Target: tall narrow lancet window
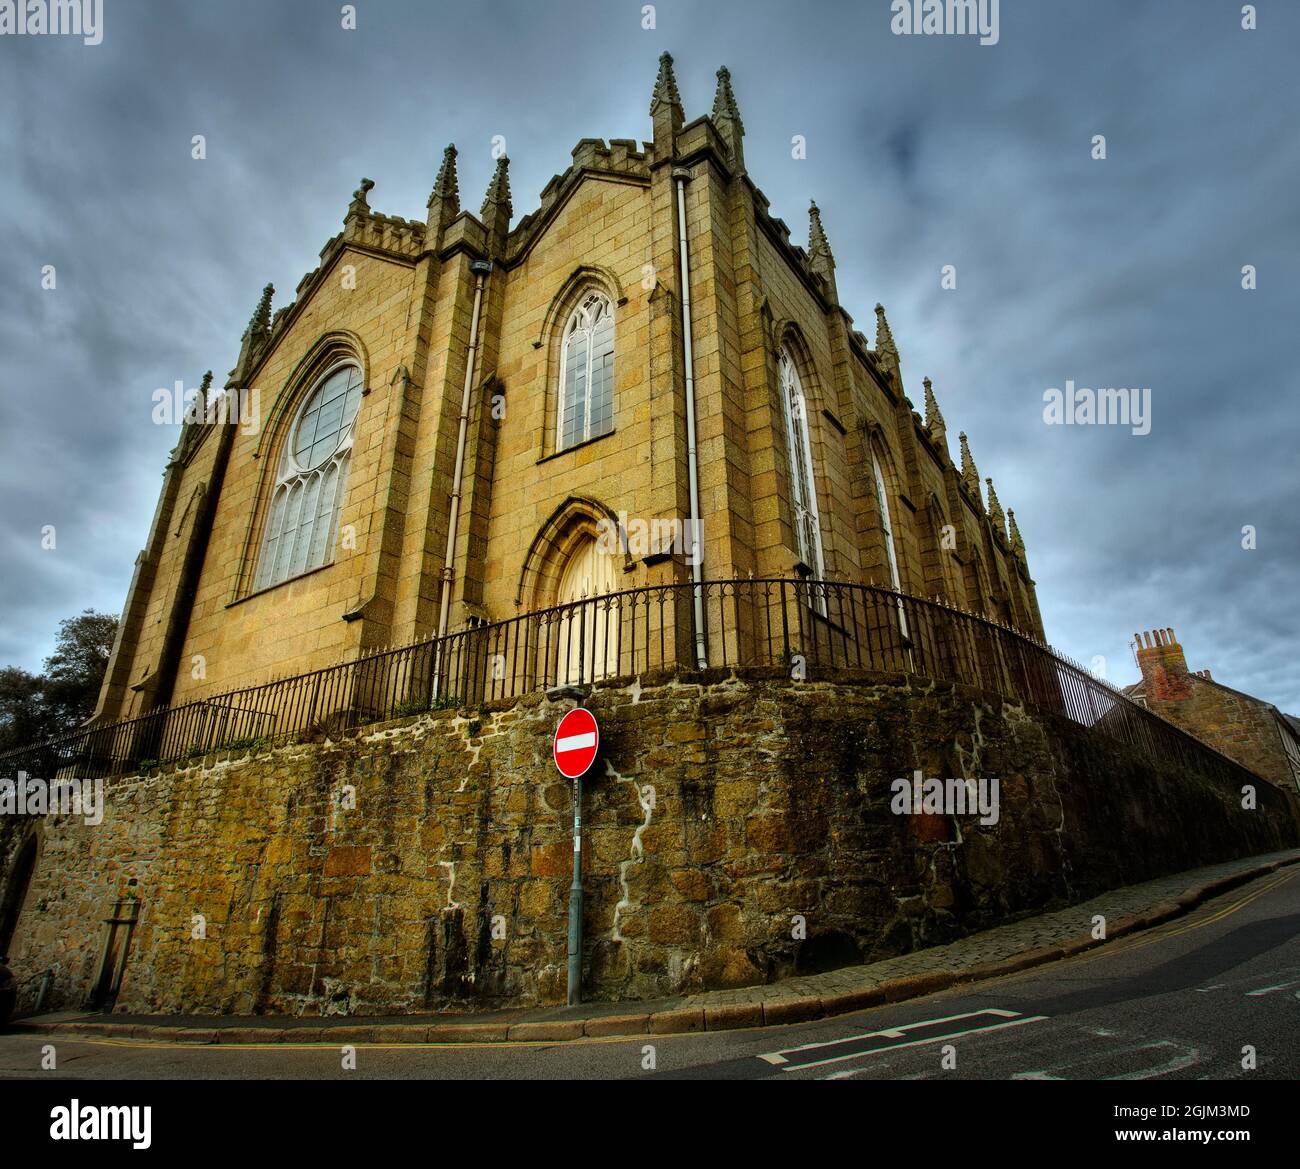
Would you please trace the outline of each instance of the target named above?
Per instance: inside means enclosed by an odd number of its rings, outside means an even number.
[[[884,477],[878,457],[873,452],[872,457],[873,472],[887,557],[891,587],[896,591],[902,592],[891,515]]]
[[[561,450],[609,432],[613,426],[614,322],[610,300],[600,292],[588,294],[571,316],[565,328],[560,367],[560,392],[556,449]]]
[[[786,350],[779,353],[780,380],[786,420],[787,445],[789,450],[792,512],[796,531],[797,551],[801,562],[812,571],[816,580],[822,580],[824,576],[823,555],[809,432],[807,406],[799,376],[794,363]]]
[[[902,587],[897,558],[895,537],[892,525],[891,511],[884,477],[878,455],[872,450],[872,467],[885,547],[891,587],[897,592],[902,592]],[[900,630],[905,638],[909,635],[906,617],[901,599],[897,602]]]
[[[353,426],[362,393],[362,372],[355,364],[338,365],[323,376],[307,398],[295,421],[283,449],[268,514],[254,588],[266,588],[319,567],[331,560],[339,514],[346,488],[347,474],[353,443]]]

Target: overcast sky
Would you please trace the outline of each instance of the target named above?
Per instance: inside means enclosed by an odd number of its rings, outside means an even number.
[[[688,119],[710,111],[716,67],[729,65],[744,121],[749,172],[803,243],[809,197],[816,197],[837,261],[840,299],[870,337],[876,300],[887,305],[910,397],[920,406],[922,375],[932,377],[951,437],[966,429],[978,465],[1022,526],[1049,640],[1085,664],[1102,655],[1112,682],[1134,681],[1133,631],[1173,626],[1193,668],[1300,713],[1297,464],[1300,380],[1296,285],[1300,254],[1300,4],[1262,0],[1257,32],[1242,31],[1236,0],[1002,0],[996,46],[968,37],[891,35],[889,0],[659,2],[647,30],[641,1],[359,0],[355,31],[342,29],[338,2],[105,0],[102,45],[61,37],[0,37],[0,550],[0,663],[38,669],[61,619],[87,607],[120,612],[177,431],[151,423],[152,391],[181,379],[192,389],[208,367],[223,382],[263,283],[275,283],[279,308],[337,229],[360,177],[372,177],[374,209],[420,220],[445,143],[460,147],[462,205],[476,211],[492,169],[492,136],[506,137],[517,218],[537,207],[537,194],[582,137],[651,137],[648,104],[660,51],[672,51]],[[1079,386],[1151,387],[1151,428],[1045,425],[1042,394],[1069,379]],[[1258,266],[1258,290],[1242,290],[1244,264]],[[206,135],[207,159],[191,158],[193,135]],[[1106,161],[1091,158],[1095,134],[1106,136]],[[939,286],[946,264],[956,266],[957,289]],[[806,137],[807,158],[792,159],[792,136]],[[55,525],[57,548],[42,550],[43,526]],[[43,266],[55,266],[57,288],[41,289]],[[1256,528],[1257,548],[1242,549],[1243,526]]]

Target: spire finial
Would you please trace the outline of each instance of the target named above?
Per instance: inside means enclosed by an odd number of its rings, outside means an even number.
[[[923,379],[925,413],[924,426],[934,439],[939,440],[946,436],[946,426],[933,392],[931,379],[927,377]]]
[[[995,490],[993,481],[990,477],[985,480],[988,487],[988,514],[996,529],[1005,536],[1005,525],[1003,512]]]
[[[1009,509],[1007,513],[1009,526],[1009,533],[1010,545],[1013,552],[1022,558],[1025,556],[1025,546],[1016,522],[1014,510]]]
[[[657,157],[668,158],[674,153],[675,137],[684,123],[684,113],[673,70],[673,58],[665,51],[659,59],[659,68],[650,105],[650,115],[653,121],[653,134]]]
[[[834,269],[834,259],[823,226],[819,209],[815,201],[810,201],[809,256],[814,271],[820,271],[823,267]]]
[[[264,288],[243,337],[253,339],[261,335],[269,334],[271,322],[271,306],[274,289],[273,285],[268,283]]]
[[[456,161],[457,157],[457,150],[454,144],[450,144],[444,150],[443,159],[435,180],[428,203],[431,207],[436,199],[448,200],[455,210],[459,210],[459,201],[458,178]]]
[[[875,307],[877,322],[875,352],[879,363],[885,368],[897,374],[899,370],[899,356],[885,312],[883,305],[878,302]]]
[[[513,213],[508,171],[509,163],[508,155],[503,154],[497,158],[495,170],[481,206],[480,217],[491,233],[503,235],[508,231],[509,223]]]
[[[960,432],[959,436],[961,463],[961,478],[978,501],[983,502],[978,471],[972,456],[965,432]]]
[[[427,204],[426,233],[425,238],[427,247],[438,248],[445,229],[460,211],[458,178],[456,161],[457,151],[454,144],[449,144],[444,151],[442,162],[434,182]]]
[[[230,374],[231,381],[226,384],[241,384],[250,371],[250,364],[264,345],[269,340],[271,328],[271,306],[274,289],[273,285],[267,283],[247,327],[242,335],[240,354],[235,367]]]
[[[659,67],[649,112],[652,118],[662,102],[681,111],[681,101],[673,68],[673,57],[666,51],[659,57]]]
[[[481,214],[487,214],[492,205],[501,205],[507,209],[507,214],[512,214],[512,204],[508,173],[509,159],[504,153],[498,158],[492,179],[489,184],[481,209]]]
[[[743,170],[743,153],[742,142],[744,128],[732,87],[730,73],[725,65],[717,70],[717,84],[711,118],[716,129],[726,145],[738,170]]]

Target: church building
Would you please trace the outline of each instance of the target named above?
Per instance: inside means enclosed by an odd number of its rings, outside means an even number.
[[[687,121],[668,54],[663,55],[649,106],[653,141],[583,139],[530,213],[515,221],[507,158],[499,157],[477,215],[461,206],[456,147],[447,147],[422,220],[385,215],[371,208],[373,182],[363,179],[336,234],[287,304],[273,312],[269,285],[254,312],[224,394],[204,379],[202,416],[186,425],[168,464],[149,540],[139,557],[95,720],[106,723],[358,659],[381,649],[508,621],[579,599],[665,585],[760,580],[869,583],[969,611],[1042,640],[1041,619],[1014,513],[1004,513],[989,479],[986,495],[963,433],[956,464],[932,385],[923,379],[924,417],[912,405],[884,307],[876,304],[873,345],[838,300],[835,261],[818,205],[810,204],[807,247],[797,245],[745,168],[744,127],[727,69],[719,69],[712,113]],[[679,641],[689,665],[705,664],[720,633],[716,626]],[[622,673],[617,650],[596,648],[595,674]],[[812,598],[809,619],[834,620],[825,600]],[[261,402],[256,427],[230,406]]]

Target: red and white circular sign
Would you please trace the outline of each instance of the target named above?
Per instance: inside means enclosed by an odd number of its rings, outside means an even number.
[[[555,732],[553,754],[557,768],[565,778],[575,779],[583,775],[591,766],[595,759],[599,746],[599,730],[594,714],[583,708],[575,708],[567,713],[561,720]]]

